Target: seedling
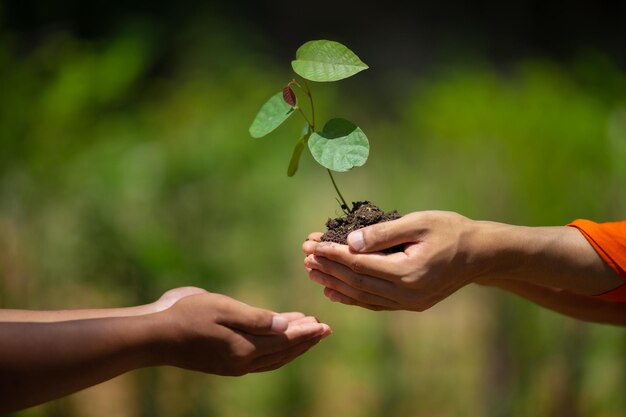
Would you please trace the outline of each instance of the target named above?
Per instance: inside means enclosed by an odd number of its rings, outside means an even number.
[[[356,124],[341,118],[334,118],[326,122],[321,131],[316,128],[315,107],[312,91],[307,80],[315,82],[327,82],[338,81],[352,76],[368,68],[354,52],[338,42],[326,40],[318,40],[305,43],[296,51],[296,59],[291,63],[293,71],[302,79],[292,79],[282,90],[271,97],[260,109],[249,129],[250,135],[254,138],[260,138],[272,132],[297,111],[304,118],[305,124],[295,145],[286,174],[291,177],[296,173],[302,153],[307,145],[314,159],[327,170],[338,197],[338,201],[343,211],[348,215],[351,210],[342,195],[333,176],[332,171],[345,172],[365,164],[369,155],[369,144],[367,136]],[[306,113],[301,107],[294,87],[308,98],[309,107]]]

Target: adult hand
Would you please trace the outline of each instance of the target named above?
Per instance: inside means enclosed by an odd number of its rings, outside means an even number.
[[[303,250],[307,255],[305,265],[311,279],[325,286],[325,295],[332,300],[376,310],[394,310],[401,309],[421,311],[429,308],[469,283],[479,280],[486,282],[493,279],[518,280],[547,287],[566,289],[574,293],[585,295],[599,294],[621,285],[622,281],[599,257],[583,236],[572,227],[524,227],[491,222],[474,221],[456,213],[437,211],[412,212],[399,219],[367,227],[351,233],[348,237],[348,245],[318,242],[321,234],[312,234],[309,241],[303,243]],[[376,251],[404,244],[404,251],[389,254]]]
[[[305,352],[331,333],[329,326],[318,322],[314,317],[305,317],[301,312],[278,314],[264,309],[256,308],[220,294],[204,293],[184,297],[161,313],[172,331],[167,333],[165,356],[162,360],[164,364],[213,374],[235,376],[276,369],[289,362]]]
[[[319,242],[320,233],[311,234],[303,246],[303,251],[308,255],[305,259],[305,265],[312,280],[325,286],[325,295],[331,300],[375,310],[406,310],[423,311],[472,281],[480,270],[466,249],[473,234],[470,220],[456,213],[444,212],[414,212],[396,220],[370,226],[350,234],[348,242],[350,246],[324,242]],[[389,254],[376,251],[404,244],[404,251]]]

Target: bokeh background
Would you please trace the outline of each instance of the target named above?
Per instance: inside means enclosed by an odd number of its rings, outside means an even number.
[[[406,212],[425,209],[453,210],[473,218],[529,225],[562,225],[574,219],[614,220],[626,217],[626,7],[618,2],[430,1],[368,7],[364,2],[199,2],[132,1],[84,2],[0,1],[0,307],[40,309],[123,306],[153,301],[169,287],[196,285],[275,310],[302,310],[332,324],[335,334],[301,359],[273,373],[225,379],[167,368],[136,371],[61,400],[13,414],[22,417],[57,416],[311,416],[622,416],[626,411],[626,330],[577,322],[496,290],[470,286],[425,313],[375,313],[328,302],[303,269],[300,245],[309,232],[322,229],[326,219],[340,213],[327,175],[306,153],[295,178],[286,177],[287,164],[302,123],[295,117],[271,136],[253,141],[246,131],[261,104],[291,79],[290,61],[299,45],[310,39],[337,39],[351,48],[372,68],[344,82],[313,85],[321,121],[339,116],[356,121],[370,137],[371,155],[366,166],[336,177],[348,200],[371,199],[384,208]]]

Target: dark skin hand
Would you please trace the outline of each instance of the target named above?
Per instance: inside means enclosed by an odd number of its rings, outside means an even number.
[[[330,327],[298,312],[280,314],[251,306],[223,295],[210,293],[198,288],[186,287],[169,291],[154,303],[144,306],[106,310],[71,310],[60,312],[36,312],[16,310],[0,310],[0,413],[15,411],[61,397],[135,369],[152,366],[168,365],[213,374],[234,376],[277,369],[305,352],[330,334]]]

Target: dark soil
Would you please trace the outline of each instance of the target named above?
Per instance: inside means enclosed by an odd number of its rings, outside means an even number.
[[[327,232],[322,236],[321,240],[343,244],[347,244],[347,237],[349,233],[367,226],[383,222],[397,219],[403,217],[395,210],[386,213],[380,209],[369,201],[358,201],[353,203],[352,210],[346,216],[330,219],[326,222]],[[392,252],[403,251],[403,246],[388,249],[384,252]]]

